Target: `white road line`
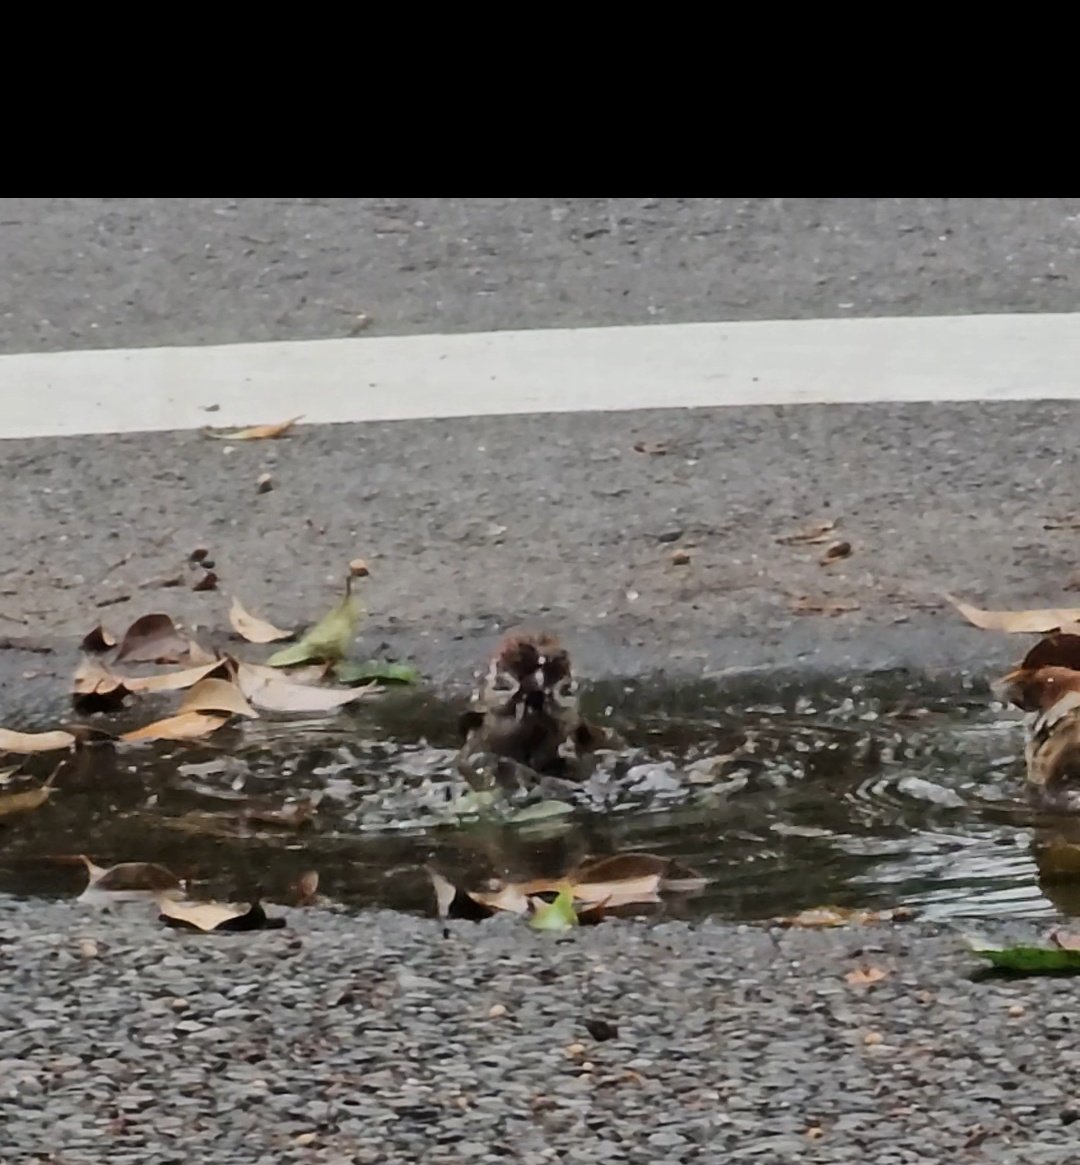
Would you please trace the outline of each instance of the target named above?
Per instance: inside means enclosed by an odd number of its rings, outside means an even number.
[[[1080,313],[750,322],[571,329],[7,355],[0,357],[0,438],[177,429],[269,422],[302,413],[307,424],[456,416],[805,403],[1080,399]]]

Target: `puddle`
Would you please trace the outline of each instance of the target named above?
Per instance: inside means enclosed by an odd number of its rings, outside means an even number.
[[[495,861],[514,875],[554,875],[583,855],[637,848],[678,857],[711,879],[705,893],[664,906],[673,915],[753,920],[827,903],[849,906],[912,906],[931,917],[1005,916],[1031,918],[1080,912],[1080,882],[1040,880],[1040,871],[1080,870],[1080,822],[1036,820],[1023,801],[1020,719],[984,698],[920,700],[898,689],[873,698],[791,697],[784,705],[731,707],[701,691],[674,693],[609,685],[590,695],[596,709],[619,708],[610,718],[631,744],[626,754],[606,758],[593,782],[607,803],[525,826],[456,817],[453,796],[465,791],[453,769],[453,712],[428,696],[405,695],[328,724],[249,723],[196,745],[82,751],[60,774],[57,794],[38,811],[0,821],[0,893],[73,898],[86,882],[71,856],[86,852],[100,863],[152,859],[196,880],[199,894],[242,895],[259,886],[274,900],[305,870],[319,870],[321,892],[347,908],[374,905],[430,914],[433,894],[420,865],[430,857],[467,880],[489,874]],[[317,813],[304,829],[283,828],[234,816],[253,804],[272,809],[307,795],[318,799]],[[39,778],[49,772],[48,758],[36,758],[26,767]]]

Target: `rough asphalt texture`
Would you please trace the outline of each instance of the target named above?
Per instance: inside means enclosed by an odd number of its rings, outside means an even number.
[[[561,942],[500,921],[442,939],[437,925],[385,914],[296,916],[293,930],[217,941],[159,933],[144,920],[90,917],[68,904],[1,902],[0,1162],[154,1162],[661,1161],[1074,1162],[1070,982],[970,983],[956,936],[922,929],[782,934],[723,926],[607,924]],[[1070,518],[1080,408],[1051,404],[756,409],[300,429],[291,441],[226,450],[195,434],[18,443],[0,449],[8,565],[0,580],[0,629],[20,645],[0,652],[6,724],[62,709],[75,640],[102,616],[117,629],[146,610],[165,609],[214,633],[224,625],[225,597],[163,586],[197,545],[211,549],[225,589],[277,622],[304,622],[328,604],[342,563],[359,553],[372,560],[367,647],[413,657],[436,679],[463,679],[503,623],[541,617],[564,632],[592,674],[792,667],[846,673],[904,663],[923,674],[999,667],[1018,646],[965,628],[937,605],[942,587],[996,603],[1069,601],[1077,532],[1043,529],[1046,518]],[[768,317],[1074,310],[1080,267],[1080,200],[38,200],[0,199],[1,351],[341,336],[366,312],[371,334]],[[778,545],[776,537],[830,516],[855,553],[824,569],[817,548]],[[791,613],[800,597],[859,604],[836,618]],[[866,963],[892,972],[871,989],[849,986],[843,973]],[[616,1020],[619,1038],[596,1044],[583,1021]],[[633,452],[636,440],[669,443],[665,457]],[[255,479],[270,469],[277,488],[258,497]]]
[[[953,936],[912,925],[821,933],[715,925],[609,923],[565,937],[531,932],[517,919],[455,924],[445,940],[438,924],[377,912],[358,918],[294,911],[289,930],[219,937],[164,932],[137,906],[131,918],[101,917],[67,902],[42,907],[33,914],[0,901],[0,1015],[6,1035],[0,1054],[1,1161],[126,1165],[450,1162],[802,1162],[893,1164],[944,1161],[1058,1163],[1075,1162],[1075,1075],[1080,1059],[1072,1040],[1075,986],[1071,980],[969,981],[976,962]],[[887,974],[871,987],[850,984],[845,975],[869,967]],[[595,1040],[586,1020],[614,1023],[616,1038]]]

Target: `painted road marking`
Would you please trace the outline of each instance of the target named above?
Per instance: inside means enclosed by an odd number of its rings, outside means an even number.
[[[1080,399],[1080,313],[746,322],[524,331],[25,354],[0,356],[0,438],[180,429],[268,422],[301,413],[307,424],[482,415],[818,403]]]

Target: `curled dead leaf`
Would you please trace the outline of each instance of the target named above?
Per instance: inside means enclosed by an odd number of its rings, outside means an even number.
[[[80,855],[88,874],[88,883],[79,900],[99,902],[137,900],[163,895],[172,898],[178,898],[184,896],[180,879],[162,865],[146,862],[123,862],[110,867],[97,866],[87,855]]]
[[[188,659],[190,648],[189,641],[181,635],[168,615],[163,613],[152,613],[136,619],[126,631],[115,658],[115,663],[120,661],[171,664],[184,662]]]
[[[71,732],[60,730],[38,733],[22,733],[0,728],[0,752],[9,752],[21,754],[56,751],[73,747],[76,742],[76,736]]]
[[[248,642],[260,644],[289,639],[293,637],[293,632],[280,629],[267,621],[252,615],[244,608],[238,599],[234,597],[229,612],[229,620],[234,631]]]
[[[1017,610],[985,610],[966,603],[950,594],[945,594],[945,598],[955,607],[964,618],[981,629],[1011,633],[1047,633],[1080,621],[1080,608],[1056,608]]]
[[[833,599],[825,598],[815,599],[808,596],[802,596],[792,599],[790,606],[793,614],[800,615],[825,615],[833,617],[860,609],[860,604],[853,600]]]
[[[328,713],[365,697],[367,692],[351,690],[345,691],[315,686],[297,681],[294,676],[284,676],[274,668],[239,662],[235,666],[236,684],[247,699],[255,706],[268,711],[286,713]]]
[[[268,917],[259,902],[255,901],[249,906],[211,902],[177,901],[160,895],[157,899],[160,913],[158,919],[168,925],[201,932],[236,932],[266,929],[277,929],[285,926],[285,919]]]
[[[99,623],[81,640],[80,649],[89,654],[100,654],[106,652],[116,645],[116,638]]]
[[[183,690],[210,676],[226,674],[227,665],[225,660],[215,658],[198,666],[144,677],[116,676],[128,690],[138,693],[152,693]]]
[[[863,986],[868,986],[881,981],[889,975],[889,971],[877,966],[869,965],[862,967],[856,968],[846,973],[845,979],[850,985]]]
[[[50,775],[44,783],[34,788],[8,793],[0,793],[0,818],[11,816],[32,811],[44,805],[55,790],[54,781],[62,767],[62,763]]]
[[[452,919],[462,919],[472,921],[478,921],[491,917],[496,908],[481,902],[452,883],[430,864],[425,867],[435,892],[438,917],[443,920]]]
[[[304,873],[298,878],[291,888],[291,896],[295,906],[308,906],[314,904],[318,897],[319,875],[317,871],[312,870]]]
[[[253,440],[276,439],[286,435],[304,415],[299,415],[285,421],[273,424],[256,425],[238,430],[226,431],[221,431],[210,429],[205,430],[206,435],[218,439],[234,441],[248,441]]]
[[[125,742],[142,742],[158,740],[170,740],[174,741],[196,739],[209,735],[227,723],[229,716],[191,711],[156,721],[135,730],[122,734],[119,739]]]
[[[228,680],[216,678],[204,678],[185,692],[178,710],[179,714],[212,712],[258,718],[258,714],[248,701],[239,687]]]
[[[846,541],[836,541],[827,547],[819,561],[821,565],[826,566],[846,558],[850,556],[852,552],[852,547],[850,542]]]
[[[669,451],[669,446],[667,442],[663,441],[652,442],[640,441],[636,441],[633,446],[635,452],[657,456],[661,456],[666,455]]]
[[[125,699],[130,693],[122,678],[115,675],[95,660],[85,657],[74,674],[72,696],[75,709],[84,714],[114,711],[122,707]]]
[[[781,544],[819,544],[827,541],[836,524],[834,519],[816,523],[802,530],[786,535],[778,537],[776,541]]]

